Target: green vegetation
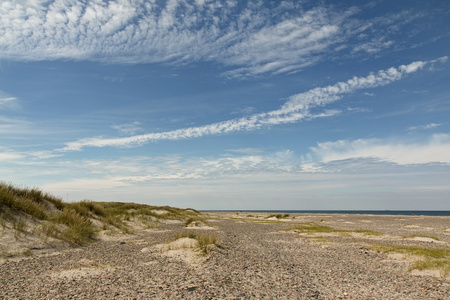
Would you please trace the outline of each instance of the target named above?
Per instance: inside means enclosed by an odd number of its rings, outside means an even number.
[[[4,230],[5,228],[6,230],[6,220],[4,215],[2,214],[0,214],[0,224]]]
[[[23,220],[18,220],[14,219],[13,222],[13,228],[16,230],[15,235],[15,239],[18,239],[20,235],[26,231],[27,225],[25,221]]]
[[[415,237],[422,238],[427,238],[432,239],[438,241],[439,239],[438,237],[425,235],[411,235],[407,236],[404,236],[402,237],[406,239],[411,238],[417,238]]]
[[[269,215],[267,218],[267,219],[275,217],[275,218],[280,219],[284,219],[289,217],[289,214],[271,214],[273,215]]]
[[[198,242],[198,245],[201,251],[205,254],[209,253],[209,252],[214,244],[215,245],[217,242],[217,235],[216,231],[211,232],[213,233],[205,233],[199,234],[196,238]]]
[[[372,244],[368,247],[375,251],[389,253],[398,253],[406,255],[418,257],[418,259],[412,264],[411,269],[424,270],[428,270],[432,269],[439,270],[442,276],[447,276],[450,272],[450,250],[441,248],[428,248],[414,247],[394,245],[382,244]]]
[[[381,233],[370,230],[364,230],[360,229],[356,230],[351,230],[335,229],[331,227],[317,224],[315,223],[309,222],[311,223],[306,223],[296,224],[299,225],[293,228],[287,229],[289,231],[295,231],[298,233],[338,233],[342,234],[355,233],[359,233],[367,235],[381,235]]]
[[[197,216],[193,216],[195,217],[189,217],[185,222],[185,226],[187,227],[191,225],[198,226],[202,225],[207,223],[205,219],[201,217]]]
[[[398,253],[410,256],[417,259],[411,266],[411,269],[424,270],[439,270],[442,276],[447,276],[450,272],[450,249],[434,248],[426,248],[405,246],[385,244],[378,244],[369,244],[368,248],[369,248],[375,251],[389,253]],[[367,235],[380,235],[381,233],[369,230],[351,230],[335,229],[331,227],[317,224],[310,222],[312,223],[303,223],[293,228],[287,229],[289,231],[294,231],[298,233],[305,233],[309,234],[320,233],[335,233],[340,234],[359,233]],[[404,238],[419,237],[431,238],[437,240],[438,238],[430,236],[415,235],[406,237]]]
[[[178,239],[188,237],[186,238],[196,239],[198,248],[200,249],[203,254],[205,254],[209,253],[212,248],[217,244],[217,233],[216,231],[210,232],[204,232],[198,233],[194,232],[191,230],[185,230],[187,231],[180,232],[175,235],[175,240]]]
[[[160,219],[184,220],[190,218],[196,218],[199,212],[192,209],[182,209],[166,206],[162,207],[131,203],[111,202],[96,202],[85,200],[73,203],[66,203],[58,198],[43,192],[36,188],[20,188],[12,185],[0,182],[0,224],[2,229],[12,228],[16,230],[16,240],[23,233],[27,232],[28,225],[27,218],[38,224],[33,232],[43,234],[47,238],[51,237],[76,245],[83,245],[94,240],[94,234],[101,230],[116,230],[126,233],[133,232],[133,225],[139,224],[145,228],[154,227]]]

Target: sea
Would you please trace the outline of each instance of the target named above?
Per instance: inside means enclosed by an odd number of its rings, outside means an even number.
[[[206,210],[212,212],[238,212],[271,213],[290,213],[319,214],[358,214],[381,215],[395,215],[418,216],[450,216],[450,211],[443,211],[433,210],[429,211],[425,210]]]

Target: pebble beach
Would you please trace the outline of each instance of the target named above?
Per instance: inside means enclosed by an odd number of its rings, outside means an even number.
[[[400,216],[293,214],[279,219],[268,214],[224,213],[209,213],[207,226],[186,229],[181,221],[161,224],[157,228],[139,231],[135,234],[103,239],[84,247],[5,260],[0,265],[0,299],[450,299],[450,277],[437,271],[411,269],[414,257],[374,250],[371,245],[379,244],[412,247],[450,249],[450,217],[420,216]],[[160,246],[169,244],[178,231],[217,232],[217,244],[207,255],[187,246],[174,249]],[[313,223],[339,229],[338,233],[306,233],[295,231],[296,226]],[[363,230],[376,232],[378,234],[365,234]]]

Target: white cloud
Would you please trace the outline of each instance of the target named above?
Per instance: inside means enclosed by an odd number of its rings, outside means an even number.
[[[159,205],[188,206],[200,209],[244,209],[258,208],[263,209],[351,209],[425,209],[445,209],[448,205],[448,183],[449,165],[400,165],[371,158],[348,159],[339,161],[302,164],[291,150],[280,152],[238,156],[204,158],[200,157],[183,158],[176,156],[154,157],[122,157],[116,160],[64,161],[52,165],[57,167],[61,175],[45,181],[41,188],[56,195],[62,195],[67,200],[92,199],[96,201],[129,201]],[[434,141],[449,142],[449,137],[433,137]],[[387,141],[379,141],[365,143],[389,144]],[[23,173],[28,169],[18,169]],[[422,199],[428,199],[425,205]],[[44,165],[43,170],[49,170]],[[19,172],[19,179],[23,177]]]
[[[0,90],[0,110],[7,109],[16,109],[18,106],[18,98],[16,97],[11,96],[4,92]]]
[[[313,156],[317,158],[320,162],[328,163],[334,161],[364,158],[370,158],[379,161],[391,162],[400,165],[407,165],[437,163],[450,164],[450,134],[434,134],[428,141],[420,143],[413,143],[394,141],[386,141],[375,139],[360,139],[351,141],[343,140],[332,142],[319,143],[316,147],[311,148]]]
[[[25,156],[19,153],[13,152],[0,152],[0,161],[8,161],[21,159],[25,157]]]
[[[226,151],[231,152],[243,154],[249,155],[258,154],[263,152],[263,150],[259,148],[243,148],[239,149],[229,149]]]
[[[406,65],[402,65],[397,68],[392,67],[386,70],[381,70],[375,73],[365,77],[354,77],[345,82],[339,82],[334,85],[323,87],[315,88],[306,92],[293,95],[288,98],[288,101],[276,110],[265,113],[261,113],[221,122],[202,126],[179,129],[172,131],[157,133],[152,133],[119,138],[101,138],[103,137],[81,139],[73,142],[66,143],[65,147],[56,151],[79,151],[86,147],[127,147],[145,144],[152,141],[165,140],[175,140],[193,138],[209,135],[214,135],[240,131],[246,131],[255,130],[263,127],[297,122],[303,120],[333,116],[341,111],[324,109],[322,112],[312,112],[313,108],[317,110],[329,104],[341,99],[342,95],[354,92],[358,90],[383,86],[401,79],[408,74],[419,70],[432,62],[425,62],[419,61]]]
[[[214,157],[189,157],[185,158],[178,156],[171,155],[156,157],[122,157],[116,160],[104,159],[72,161],[54,160],[45,164],[61,170],[71,170],[72,177],[77,178],[83,174],[98,179],[110,180],[116,182],[121,182],[125,184],[137,184],[143,182],[155,182],[163,180],[168,180],[172,181],[194,179],[202,179],[207,180],[222,177],[233,177],[237,175],[265,173],[296,172],[300,170],[299,160],[292,151],[288,150],[265,154],[261,153],[255,149],[237,149],[236,155],[228,153],[224,156]]]
[[[344,48],[352,37],[359,36],[359,40],[353,48],[359,51],[374,52],[392,46],[392,41],[385,39],[380,32],[373,31],[376,26],[384,27],[402,23],[404,19],[408,19],[408,14],[402,14],[386,23],[386,19],[375,19],[364,22],[354,19],[358,9],[338,10],[330,6],[317,6],[306,9],[298,2],[286,1],[276,5],[251,1],[245,6],[237,0],[221,1],[199,1],[195,3],[186,0],[168,1],[122,0],[98,1],[58,0],[45,1],[35,0],[13,1],[7,0],[0,3],[0,58],[16,60],[55,60],[59,59],[94,60],[111,63],[160,63],[183,64],[199,61],[219,62],[230,68],[224,75],[238,78],[258,76],[264,74],[275,74],[296,72],[321,60],[324,55]],[[361,38],[365,30],[372,30],[370,38]],[[371,26],[362,26],[368,22]]]
[[[139,122],[134,122],[130,123],[125,123],[125,124],[110,126],[114,129],[118,130],[120,134],[127,135],[132,135],[136,134],[136,132],[142,131],[142,128],[140,127],[141,123]]]
[[[442,125],[443,124],[437,123],[430,123],[425,125],[419,126],[413,126],[408,128],[408,130],[419,130],[424,129],[424,130],[436,128]]]
[[[62,191],[66,192],[76,190],[84,191],[95,190],[111,189],[130,186],[128,183],[121,181],[113,179],[73,179],[73,180],[50,183],[44,185],[41,187],[45,190]]]
[[[255,111],[255,107],[244,107],[246,108],[239,109],[231,113],[232,114],[243,114],[247,115],[250,114]]]
[[[18,98],[12,97],[0,97],[0,106],[2,106],[8,104],[17,99]]]
[[[85,3],[74,0],[57,0],[49,2],[30,1],[21,2],[3,1],[0,7],[0,41],[1,57],[11,59],[39,60],[70,59],[82,60],[86,59],[125,63],[159,62],[183,63],[199,60],[215,60],[231,66],[244,66],[240,76],[250,76],[270,72],[282,72],[287,67],[304,64],[310,57],[323,50],[332,43],[342,19],[331,19],[323,17],[327,12],[325,8],[313,8],[300,16],[290,13],[289,19],[278,21],[270,16],[269,9],[251,3],[246,7],[237,9],[237,1],[191,3],[191,1],[170,1],[158,4],[141,0],[91,1]],[[247,69],[250,64],[254,69]]]
[[[0,134],[8,135],[17,137],[17,135],[27,134],[31,134],[35,133],[39,130],[35,128],[34,128],[32,123],[24,120],[7,117],[0,115]]]
[[[382,51],[383,50],[387,49],[394,45],[394,41],[390,40],[391,41],[385,41],[383,37],[377,37],[379,38],[375,38],[368,42],[360,45],[357,45],[353,50],[353,52],[356,52],[363,51],[369,54],[374,54]]]

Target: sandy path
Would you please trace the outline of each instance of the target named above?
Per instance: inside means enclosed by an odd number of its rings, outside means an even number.
[[[152,245],[163,242],[173,236],[173,231],[180,230],[181,224],[162,225],[159,231],[146,231],[125,240],[104,241],[82,248],[63,252],[53,256],[37,257],[19,261],[9,261],[0,265],[0,299],[253,299],[313,299],[447,299],[450,292],[449,279],[429,276],[416,276],[409,274],[406,263],[390,259],[388,255],[368,250],[361,245],[363,241],[350,237],[334,237],[345,242],[334,242],[322,243],[280,230],[293,226],[288,223],[262,224],[251,222],[237,222],[225,219],[210,223],[217,227],[220,244],[218,249],[191,264],[181,257],[166,255]],[[343,226],[353,226],[359,219],[339,219],[334,216],[327,221],[339,223]],[[396,232],[394,227],[410,232],[403,223],[399,224],[384,225],[392,236]],[[373,227],[377,220],[368,216],[362,224]],[[407,243],[425,243],[411,240]],[[439,227],[441,223],[429,221]]]

